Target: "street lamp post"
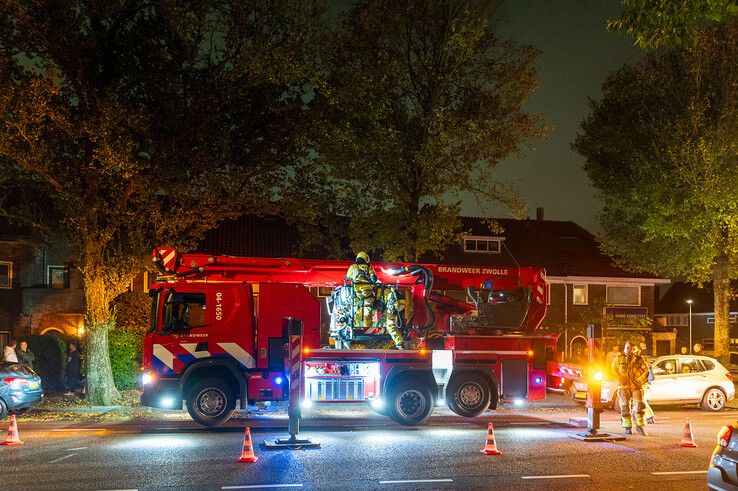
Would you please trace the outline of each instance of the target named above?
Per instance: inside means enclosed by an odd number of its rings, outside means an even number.
[[[693,353],[692,342],[692,306],[693,300],[688,298],[687,303],[689,307],[689,353],[691,354]]]

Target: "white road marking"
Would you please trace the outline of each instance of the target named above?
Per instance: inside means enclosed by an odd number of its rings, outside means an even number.
[[[66,450],[68,451],[79,451],[87,449],[89,447],[78,447],[76,448],[70,448]]]
[[[552,475],[530,476],[521,476],[522,479],[549,479],[572,478],[590,478],[591,476],[587,474],[574,474],[570,475]]]
[[[225,486],[221,487],[221,489],[260,489],[269,488],[292,487],[303,487],[303,484],[267,484],[263,485],[247,485]]]
[[[652,475],[670,475],[691,474],[706,474],[709,472],[706,470],[700,470],[696,471],[681,471],[659,472],[651,472]]]
[[[75,452],[59,458],[49,462],[49,464],[51,464],[59,462],[68,458],[72,457],[78,453]]]
[[[451,482],[454,480],[450,479],[421,479],[419,480],[399,480],[383,481],[379,481],[379,484],[392,484],[413,483],[430,483]]]
[[[557,423],[547,422],[511,422],[507,424],[514,425],[550,425],[555,424]],[[499,424],[504,425],[502,422]]]

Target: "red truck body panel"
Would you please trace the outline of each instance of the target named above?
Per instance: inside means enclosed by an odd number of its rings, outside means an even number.
[[[196,370],[204,370],[211,375],[221,368],[243,402],[282,400],[288,397],[284,318],[301,319],[303,326],[303,397],[318,402],[370,401],[390,392],[394,381],[406,376],[429,377],[439,383],[432,391],[440,398],[454,374],[472,372],[482,374],[497,391],[493,400],[541,399],[545,398],[547,362],[555,362],[557,336],[545,336],[534,333],[546,313],[547,295],[544,270],[537,268],[501,268],[447,265],[372,264],[380,281],[398,285],[411,293],[414,326],[427,322],[425,303],[429,298],[433,306],[433,338],[419,338],[417,350],[321,349],[321,316],[324,309],[308,287],[332,287],[341,285],[351,262],[295,259],[243,258],[197,254],[180,254],[172,248],[158,248],[154,256],[165,272],[152,287],[154,302],[152,326],[157,328],[145,337],[143,368],[161,381],[157,387],[144,387],[144,404],[155,405],[162,394],[171,394],[177,400],[186,399]],[[521,323],[513,332],[505,332],[504,326],[483,332],[472,329],[464,334],[458,333],[453,321],[477,313],[475,305],[458,299],[468,286],[489,292],[488,304],[495,304],[494,291],[525,288],[530,302]],[[184,329],[167,328],[165,322],[175,305],[186,305],[189,322]],[[431,271],[433,276],[432,292],[415,277],[397,272],[419,266]]]

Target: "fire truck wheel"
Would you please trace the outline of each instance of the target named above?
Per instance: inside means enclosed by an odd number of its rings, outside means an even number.
[[[427,420],[433,409],[433,397],[430,389],[421,381],[411,378],[397,382],[399,383],[391,390],[390,396],[388,401],[390,405],[388,412],[390,417],[397,423],[408,426],[415,426],[421,424]]]
[[[448,407],[455,413],[463,417],[475,417],[481,414],[489,407],[491,398],[491,393],[488,382],[479,374],[471,372],[466,372],[454,375],[449,382],[446,392],[447,402]]]
[[[204,426],[217,426],[228,420],[234,411],[236,398],[232,390],[227,384],[220,380],[215,378],[209,378],[198,382],[193,385],[190,390],[187,399],[187,409],[192,418],[198,423]]]

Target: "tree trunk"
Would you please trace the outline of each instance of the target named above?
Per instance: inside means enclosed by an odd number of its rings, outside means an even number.
[[[86,325],[87,331],[86,354],[87,388],[88,386],[87,398],[89,402],[95,405],[112,405],[119,394],[114,384],[109,354],[108,337],[108,331],[114,327],[114,319],[110,310],[110,300],[102,274],[98,268],[94,266],[85,270]]]
[[[729,321],[730,301],[732,294],[728,268],[728,259],[725,255],[721,255],[716,258],[713,273],[714,309],[715,318],[714,329],[714,356],[726,362],[729,355],[730,343],[730,332]]]

